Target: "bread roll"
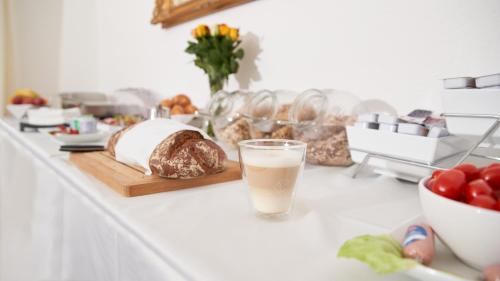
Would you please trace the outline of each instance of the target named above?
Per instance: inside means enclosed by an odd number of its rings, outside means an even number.
[[[179,105],[183,107],[191,104],[191,101],[189,97],[183,94],[178,94],[172,98],[173,103],[177,105]]]
[[[171,115],[175,115],[184,114],[185,112],[184,113],[184,108],[182,106],[178,105],[174,105],[171,110]]]

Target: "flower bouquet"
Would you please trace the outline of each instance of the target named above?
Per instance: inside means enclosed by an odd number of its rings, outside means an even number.
[[[196,42],[188,41],[188,46],[185,51],[196,56],[194,61],[195,65],[202,69],[208,75],[211,95],[222,89],[228,79],[229,75],[236,73],[239,67],[238,61],[242,59],[244,55],[244,50],[239,47],[241,40],[239,40],[239,29],[230,27],[225,24],[220,24],[216,25],[211,28],[203,24],[198,26],[191,31]]]

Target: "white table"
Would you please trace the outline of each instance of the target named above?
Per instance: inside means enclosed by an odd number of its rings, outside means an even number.
[[[3,119],[0,123],[0,280],[73,280],[104,281],[149,280],[411,280],[399,274],[384,276],[377,275],[364,265],[353,260],[337,259],[336,254],[342,242],[356,235],[383,233],[420,214],[416,185],[402,183],[394,179],[380,176],[363,176],[354,180],[349,177],[353,169],[307,166],[297,195],[294,213],[289,220],[276,222],[259,219],[251,214],[244,185],[239,181],[198,188],[131,198],[122,197],[98,181],[82,172],[68,162],[68,155],[58,151],[58,145],[46,135],[38,133],[20,133],[14,121]]]

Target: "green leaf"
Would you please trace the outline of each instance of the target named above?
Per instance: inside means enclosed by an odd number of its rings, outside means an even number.
[[[235,57],[239,59],[242,59],[244,56],[244,50],[240,48],[241,49],[236,50],[236,52],[234,54]]]
[[[233,42],[229,36],[207,36],[205,37],[197,38],[197,42],[188,41],[188,46],[185,50],[185,52],[197,56],[194,62],[196,66],[204,70],[205,73],[209,75],[210,79],[221,80],[226,80],[228,76],[238,71],[239,67],[238,60],[242,59],[244,55],[244,49],[237,49],[237,48],[241,42],[240,40]]]
[[[378,273],[391,273],[412,268],[417,265],[417,262],[413,260],[403,258],[402,248],[398,242],[389,235],[380,235],[376,236],[368,235],[360,236],[347,241],[343,244],[338,253],[338,257],[353,258],[365,263]]]
[[[232,73],[236,73],[237,71],[239,66],[235,59],[231,59],[230,61],[229,68],[229,72]]]

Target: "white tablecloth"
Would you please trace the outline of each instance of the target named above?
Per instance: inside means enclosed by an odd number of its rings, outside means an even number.
[[[355,180],[349,177],[350,169],[322,167],[306,167],[303,181],[299,188],[293,215],[289,220],[276,222],[263,220],[252,215],[243,182],[239,181],[198,188],[131,198],[122,197],[95,179],[83,173],[68,162],[66,153],[58,152],[58,145],[47,135],[36,133],[19,133],[13,122],[0,119],[0,281],[33,280],[86,280],[90,281],[165,280],[410,280],[400,274],[381,276],[355,261],[336,258],[337,251],[342,242],[356,235],[368,233],[386,233],[403,222],[420,214],[416,185],[404,184],[393,179],[377,176],[364,176]]]

